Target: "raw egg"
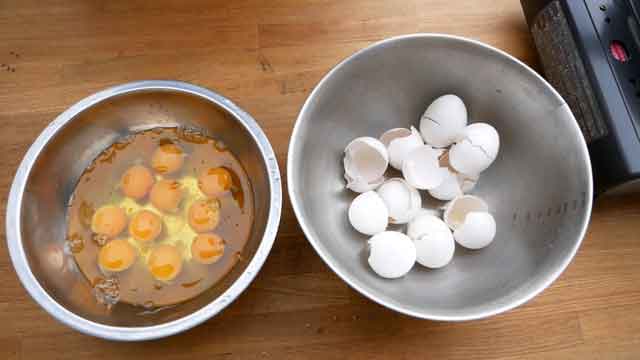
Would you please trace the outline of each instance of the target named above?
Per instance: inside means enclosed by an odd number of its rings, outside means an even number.
[[[100,268],[104,273],[124,271],[132,265],[136,258],[136,252],[134,247],[125,239],[117,239],[110,241],[104,246],[100,250],[98,254],[98,263]]]
[[[162,222],[159,216],[148,210],[141,210],[134,215],[129,225],[129,232],[132,237],[143,243],[147,243],[152,241],[162,232]]]
[[[116,206],[103,206],[94,213],[91,223],[91,228],[94,233],[111,238],[116,236],[122,232],[126,226],[127,220],[125,210]]]
[[[181,147],[175,144],[169,143],[170,144],[165,144],[158,147],[153,154],[151,159],[152,167],[155,171],[161,174],[170,174],[178,171],[182,167],[184,160],[184,153]]]
[[[196,236],[192,242],[191,251],[193,258],[200,263],[205,264],[211,264],[216,262],[223,256],[225,244],[222,238],[216,234],[212,233],[204,233]]]
[[[154,183],[154,178],[150,170],[146,167],[142,165],[134,165],[127,169],[123,175],[120,183],[122,191],[126,196],[136,199],[141,199],[145,197],[153,185]]]
[[[209,200],[196,200],[190,207],[188,213],[188,218],[189,224],[193,230],[199,233],[209,232],[215,229],[219,222],[220,218],[219,212],[220,206],[219,201],[211,199]]]
[[[230,172],[226,169],[222,167],[218,167],[216,168],[209,168],[201,173],[198,178],[198,185],[200,190],[206,195],[210,197],[218,197],[228,191],[232,185],[232,178]]]
[[[162,281],[169,281],[174,279],[180,272],[182,268],[182,258],[176,247],[171,245],[163,244],[153,249],[149,256],[147,265],[149,270],[155,279]]]
[[[161,180],[155,183],[152,188],[150,194],[150,200],[153,206],[160,210],[171,212],[176,211],[183,196],[183,191],[181,185],[178,181],[165,179],[166,180]]]

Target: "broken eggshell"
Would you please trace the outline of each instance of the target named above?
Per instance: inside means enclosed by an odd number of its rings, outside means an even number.
[[[347,182],[347,188],[355,192],[359,193],[363,193],[369,191],[374,190],[384,182],[384,177],[381,177],[373,181],[369,182],[361,178],[351,178],[349,175],[345,173],[345,179]]]
[[[430,104],[421,118],[420,123],[420,133],[427,144],[440,148],[449,146],[459,139],[467,123],[467,110],[465,104],[458,96],[449,94],[439,97]]]
[[[470,176],[449,171],[448,175],[442,183],[437,187],[428,191],[431,196],[439,200],[448,201],[471,191],[475,186],[479,176]]]
[[[441,184],[435,188],[428,191],[431,196],[439,200],[447,201],[455,198],[462,195],[463,193],[457,174],[449,171],[447,176]]]
[[[494,218],[489,212],[480,212],[472,211],[467,214],[462,224],[454,231],[453,236],[458,244],[466,248],[475,250],[483,248],[489,245],[494,239],[496,232],[496,223]]]
[[[446,207],[443,218],[445,223],[453,230],[456,230],[465,220],[468,213],[473,212],[488,212],[488,206],[484,200],[476,196],[470,195],[464,195],[456,198],[449,202]]]
[[[387,148],[390,164],[396,169],[401,170],[404,160],[411,151],[425,144],[424,143],[418,131],[413,126],[409,129],[403,128],[398,128],[392,129],[384,133],[380,138],[380,140]]]
[[[452,167],[458,172],[469,175],[475,175],[479,174],[490,166],[497,156],[499,149],[499,136],[495,128],[488,124],[484,123],[474,123],[465,128],[461,139],[455,144],[451,148],[449,152],[449,161]]]
[[[411,130],[410,130],[406,128],[395,128],[388,130],[381,135],[379,139],[387,148],[390,145],[391,141],[399,138],[403,138],[411,135]]]
[[[375,273],[382,277],[391,279],[401,277],[407,274],[416,262],[416,247],[413,241],[406,235],[402,233],[394,231],[385,231],[374,236],[368,241],[370,253],[368,259],[368,263]]]
[[[479,179],[479,175],[472,175],[458,174],[457,177],[461,190],[463,193],[467,193],[473,190],[475,187]]]
[[[427,190],[433,189],[441,185],[448,175],[450,171],[445,167],[441,167],[439,161],[440,152],[427,145],[422,145],[409,153],[406,157],[402,167],[402,172],[405,179],[410,185],[418,189]]]
[[[377,192],[383,200],[389,212],[389,221],[393,224],[404,224],[410,221],[422,207],[422,200],[420,194],[417,189],[408,184],[403,178],[391,178],[378,187]]]
[[[417,262],[426,267],[435,269],[440,268],[446,265],[452,260],[455,250],[455,242],[452,234],[449,228],[440,218],[426,213],[422,213],[411,221],[408,226],[408,236],[414,240],[417,252]]]
[[[365,192],[374,189],[382,183],[384,179],[384,175],[389,163],[389,157],[385,146],[377,139],[370,137],[361,137],[355,139],[348,144],[346,148],[343,163],[345,171],[345,178],[347,181],[347,188],[357,192]]]
[[[385,231],[388,225],[389,217],[389,213],[384,201],[375,191],[368,191],[357,196],[350,205],[348,212],[348,219],[352,226],[359,232],[368,235],[373,235]]]

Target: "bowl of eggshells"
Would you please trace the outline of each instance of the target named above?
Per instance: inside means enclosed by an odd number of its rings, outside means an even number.
[[[564,100],[540,75],[512,56],[474,40],[439,34],[416,34],[387,39],[359,51],[333,68],[319,83],[305,102],[294,127],[288,154],[288,189],[295,214],[309,242],[328,266],[353,288],[384,307],[415,317],[434,320],[459,321],[483,318],[507,311],[533,298],[559,277],[575,255],[586,232],[591,213],[593,190],[591,167],[586,145],[573,115]]]

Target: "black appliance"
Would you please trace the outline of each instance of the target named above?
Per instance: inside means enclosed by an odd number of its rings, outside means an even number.
[[[546,78],[558,90],[570,107],[580,125],[588,146],[593,167],[596,194],[614,194],[640,192],[640,24],[639,19],[640,0],[521,0],[526,19],[537,49]]]

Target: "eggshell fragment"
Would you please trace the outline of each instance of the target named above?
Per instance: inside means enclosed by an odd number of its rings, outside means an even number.
[[[370,182],[366,181],[361,178],[356,179],[352,178],[347,174],[345,172],[345,179],[347,182],[347,188],[355,192],[359,193],[363,193],[369,191],[374,190],[380,186],[384,182],[385,178],[381,177],[375,180]]]
[[[384,278],[398,278],[407,274],[416,262],[416,247],[413,241],[406,235],[399,232],[391,231],[385,231],[372,237],[369,241],[370,252],[368,262],[375,273]]]
[[[383,176],[389,164],[389,159],[387,150],[383,143],[376,139],[371,137],[361,137],[355,139],[346,147],[343,162],[347,184],[347,188],[357,192],[362,192],[371,190],[378,186],[383,180]]]
[[[479,175],[470,175],[458,174],[457,177],[461,190],[463,193],[467,193],[473,190],[475,187],[479,179]]]
[[[348,211],[348,217],[349,221],[354,228],[361,233],[368,235],[373,235],[385,231],[388,225],[389,217],[389,213],[384,201],[375,191],[367,191],[357,196],[352,202]]]
[[[458,97],[454,95],[445,95],[438,98],[427,108],[420,121],[420,132],[426,143],[435,147],[446,147],[452,144],[459,139],[467,123],[467,110],[463,101]]]
[[[496,158],[499,150],[499,136],[495,128],[488,124],[484,123],[474,123],[465,128],[463,134],[462,139],[452,146],[449,153],[449,160],[452,167],[457,171],[463,174],[472,175],[476,175],[487,169]]]
[[[467,214],[463,223],[455,230],[453,235],[456,241],[462,246],[469,249],[480,249],[489,245],[494,239],[496,232],[496,223],[494,218],[489,212],[478,212],[472,211]]]
[[[449,171],[448,175],[442,183],[437,187],[428,191],[431,196],[439,200],[448,201],[469,192],[474,189],[479,177],[477,175],[471,176]]]
[[[417,261],[422,265],[429,268],[440,268],[446,265],[452,260],[455,250],[455,242],[452,234],[448,226],[438,217],[430,214],[426,212],[422,212],[409,223],[407,232],[408,236],[414,240],[417,251]]]
[[[450,231],[446,224],[437,216],[427,211],[422,211],[408,223],[407,230],[407,234],[411,239],[415,241],[424,236],[427,236],[435,232],[444,232],[444,230]]]
[[[439,186],[445,180],[449,173],[448,169],[440,166],[439,161],[439,152],[435,150],[429,145],[423,145],[410,152],[403,163],[402,172],[405,179],[410,185],[418,189],[427,190],[433,189]]]
[[[442,218],[443,210],[440,208],[434,206],[434,207],[423,208],[419,210],[415,216],[414,215],[414,219],[419,217],[425,214],[430,215],[432,215],[439,218]]]
[[[455,242],[450,230],[446,227],[446,232],[435,232],[429,235],[422,236],[414,242],[416,247],[417,257],[417,262],[423,266],[434,269],[441,268],[450,263],[453,258],[455,250]]]
[[[379,139],[383,144],[386,148],[387,147],[389,146],[391,141],[400,138],[406,137],[411,135],[411,130],[410,130],[406,128],[395,128],[388,130],[381,135]]]
[[[484,200],[476,196],[470,195],[464,195],[454,199],[447,204],[444,214],[444,221],[452,230],[456,230],[464,221],[468,213],[473,212],[484,212],[488,211],[488,206]]]
[[[448,175],[445,179],[440,185],[433,189],[429,190],[429,194],[433,197],[440,200],[446,201],[451,200],[463,194],[459,180],[457,174],[449,171]]]
[[[410,129],[398,128],[389,130],[382,135],[380,139],[383,144],[387,147],[391,166],[401,171],[404,160],[411,151],[425,144],[424,143],[418,131],[413,127]]]
[[[422,200],[418,190],[407,183],[404,179],[398,178],[393,178],[384,182],[377,190],[377,192],[383,200],[389,212],[389,221],[393,224],[405,224],[411,220],[421,208],[422,204]]]

